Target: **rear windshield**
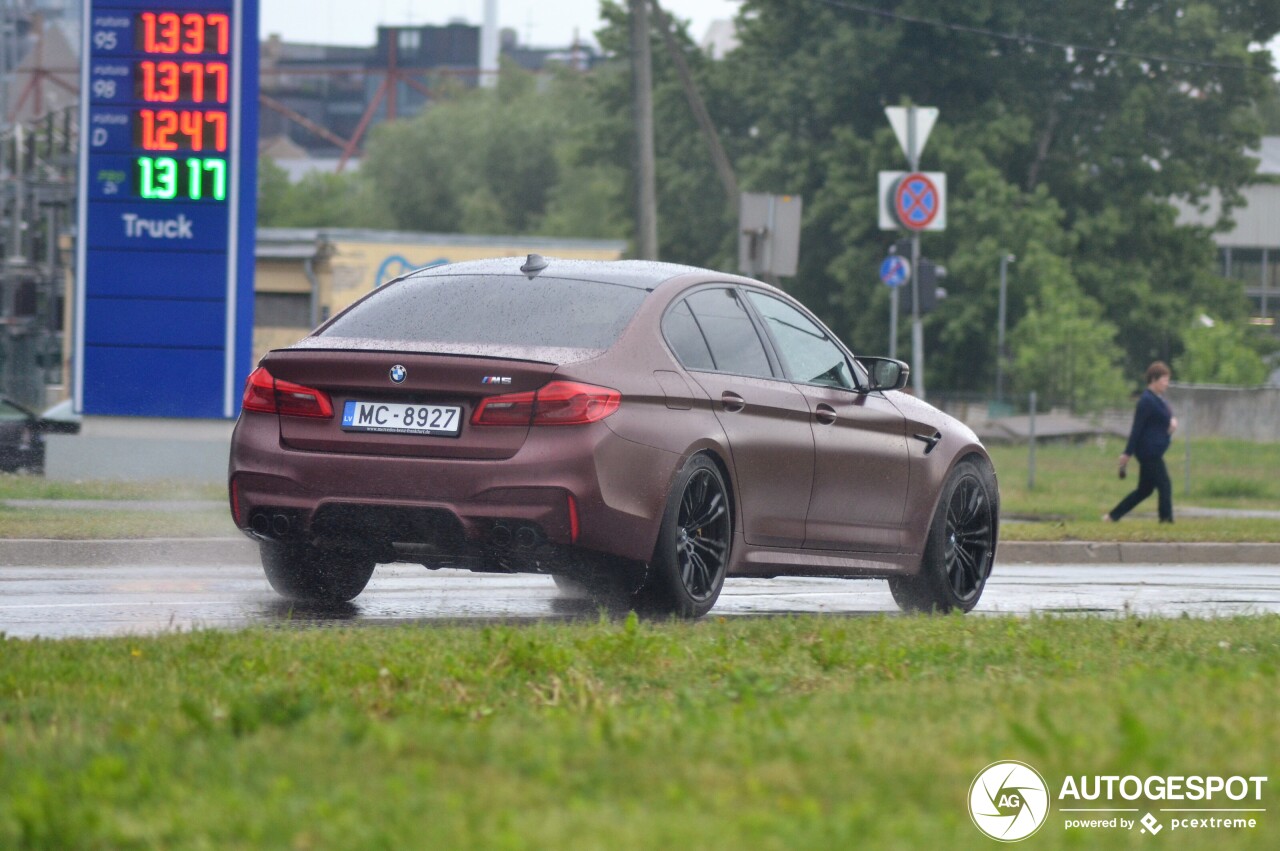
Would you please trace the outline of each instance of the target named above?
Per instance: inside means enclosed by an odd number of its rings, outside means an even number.
[[[605,349],[616,340],[646,295],[646,290],[632,286],[542,277],[530,280],[522,276],[466,276],[430,275],[390,285],[339,315],[319,336],[356,337],[422,343],[460,343]]]

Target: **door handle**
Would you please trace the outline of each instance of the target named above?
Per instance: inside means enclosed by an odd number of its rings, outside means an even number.
[[[824,403],[819,403],[816,407],[814,414],[814,418],[820,423],[829,425],[835,423],[837,419],[837,414],[834,408]]]
[[[724,391],[721,396],[722,406],[726,412],[735,413],[742,411],[745,407],[745,400],[737,394],[730,391]]]

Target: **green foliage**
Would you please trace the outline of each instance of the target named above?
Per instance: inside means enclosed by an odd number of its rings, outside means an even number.
[[[741,46],[721,61],[707,59],[683,30],[676,36],[744,191],[799,194],[805,199],[800,272],[783,283],[861,352],[887,352],[889,291],[876,280],[878,264],[899,234],[877,230],[877,172],[905,167],[884,115],[885,105],[917,103],[941,109],[920,166],[948,174],[948,228],[922,235],[923,254],[947,267],[948,298],[924,321],[930,393],[986,393],[994,386],[999,257],[1010,252],[1019,258],[1009,271],[1007,328],[1022,353],[1009,364],[1012,383],[1083,411],[1115,398],[1115,386],[1157,358],[1172,362],[1182,354],[1199,305],[1210,305],[1227,324],[1242,321],[1248,308],[1239,283],[1219,276],[1210,230],[1178,226],[1169,197],[1199,200],[1218,189],[1230,210],[1256,163],[1244,154],[1276,114],[1277,90],[1266,45],[1280,29],[1280,5],[1272,0],[1162,2],[1158,0],[991,0],[959,4],[906,0],[888,6],[901,20],[821,0],[746,0],[739,17]],[[281,190],[279,175],[263,168],[263,222],[344,224],[380,222],[399,229],[618,238],[634,233],[634,139],[627,4],[605,0],[599,41],[611,59],[587,74],[567,72],[536,77],[505,67],[497,90],[445,89],[422,115],[376,129],[359,175]],[[736,255],[736,208],[726,200],[664,41],[652,35],[660,255],[666,260],[732,270]],[[1073,327],[1054,329],[1051,314],[1061,306]],[[1064,369],[1046,369],[1046,359],[1072,353]]]
[[[1103,319],[1100,306],[1073,286],[1071,280],[1063,278],[1056,287],[1050,282],[1031,303],[1012,336],[1014,386],[1021,395],[1036,390],[1043,406],[1065,405],[1075,412],[1100,411],[1123,403],[1127,388],[1119,368],[1122,354],[1116,342],[1116,328]]]
[[[1276,616],[1205,619],[942,617],[817,618],[711,618],[695,624],[600,620],[565,624],[252,630],[93,640],[0,642],[0,847],[16,849],[249,848],[959,848],[990,844],[970,822],[963,799],[975,775],[996,759],[1026,759],[1055,787],[1065,775],[1163,775],[1206,764],[1242,776],[1267,775],[1280,740],[1272,709],[1280,660]],[[1064,831],[1057,812],[1033,841],[1040,848],[1129,848],[1135,843],[1128,831]],[[1232,834],[1232,848],[1270,848],[1275,841],[1264,825]],[[1223,840],[1186,835],[1178,847],[1207,848]]]
[[[259,160],[258,224],[265,227],[352,227],[387,228],[393,224],[384,205],[373,195],[371,186],[357,173],[335,174],[316,172],[305,175],[297,184],[290,184],[285,171],[268,159]]]
[[[920,166],[948,174],[948,231],[923,235],[924,254],[947,265],[949,297],[925,323],[931,388],[983,392],[993,385],[996,270],[1002,253],[1019,255],[1010,277],[1009,328],[1049,302],[1036,260],[1058,287],[1067,287],[1076,322],[1104,316],[1114,329],[1094,365],[1131,375],[1155,358],[1173,359],[1197,304],[1218,304],[1226,316],[1244,315],[1241,287],[1216,275],[1214,248],[1208,230],[1177,227],[1168,196],[1199,198],[1217,187],[1231,204],[1253,171],[1243,149],[1256,145],[1261,123],[1256,103],[1274,94],[1268,52],[1260,47],[1280,25],[1276,4],[1195,2],[1174,8],[1154,0],[1118,4],[1104,0],[939,4],[908,0],[893,7],[899,14],[971,28],[960,30],[890,19],[817,1],[755,0],[743,8],[740,49],[698,72],[744,189],[801,194],[806,202],[800,275],[785,284],[863,351],[885,346],[888,292],[876,282],[875,269],[895,235],[876,231],[876,171],[903,168],[901,153],[883,118],[883,106],[911,102],[940,107],[941,116]],[[1029,34],[1086,47],[1113,45],[1114,54],[993,37],[977,31]],[[1151,61],[1138,54],[1200,58],[1208,62]],[[610,45],[625,53],[621,32]]]
[[[1198,321],[1184,335],[1184,352],[1171,364],[1179,382],[1244,386],[1255,386],[1265,382],[1268,372],[1265,363],[1247,338],[1247,327],[1242,324],[1215,320],[1210,326]]]
[[[406,230],[498,234],[544,233],[544,222],[557,234],[599,238],[619,236],[618,215],[613,211],[620,172],[596,163],[579,164],[575,134],[580,120],[590,122],[579,76],[565,71],[545,81],[545,85],[527,72],[505,66],[496,89],[459,89],[440,99],[415,118],[378,127],[369,142],[361,173],[390,211],[395,227]]]

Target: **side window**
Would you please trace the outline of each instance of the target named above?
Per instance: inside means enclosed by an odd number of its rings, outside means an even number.
[[[841,348],[816,324],[802,313],[779,299],[757,292],[749,292],[748,296],[763,318],[777,344],[788,378],[795,382],[835,387],[845,389],[854,389],[855,385],[848,360]]]
[[[714,370],[716,367],[704,336],[686,302],[681,300],[665,317],[662,324],[663,334],[676,355],[677,359],[688,369]]]
[[[709,289],[692,294],[686,301],[703,332],[718,371],[758,377],[772,378],[773,374],[762,342],[745,308],[737,299],[734,291],[727,289]]]

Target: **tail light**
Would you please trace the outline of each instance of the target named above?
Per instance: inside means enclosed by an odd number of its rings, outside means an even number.
[[[568,381],[554,381],[536,391],[501,395],[484,399],[476,408],[471,419],[472,425],[573,425],[591,423],[604,419],[618,409],[622,398],[620,392],[609,388]]]
[[[248,377],[242,403],[244,410],[292,416],[330,418],[334,415],[331,402],[326,392],[294,383],[275,379],[265,368],[259,367]]]

